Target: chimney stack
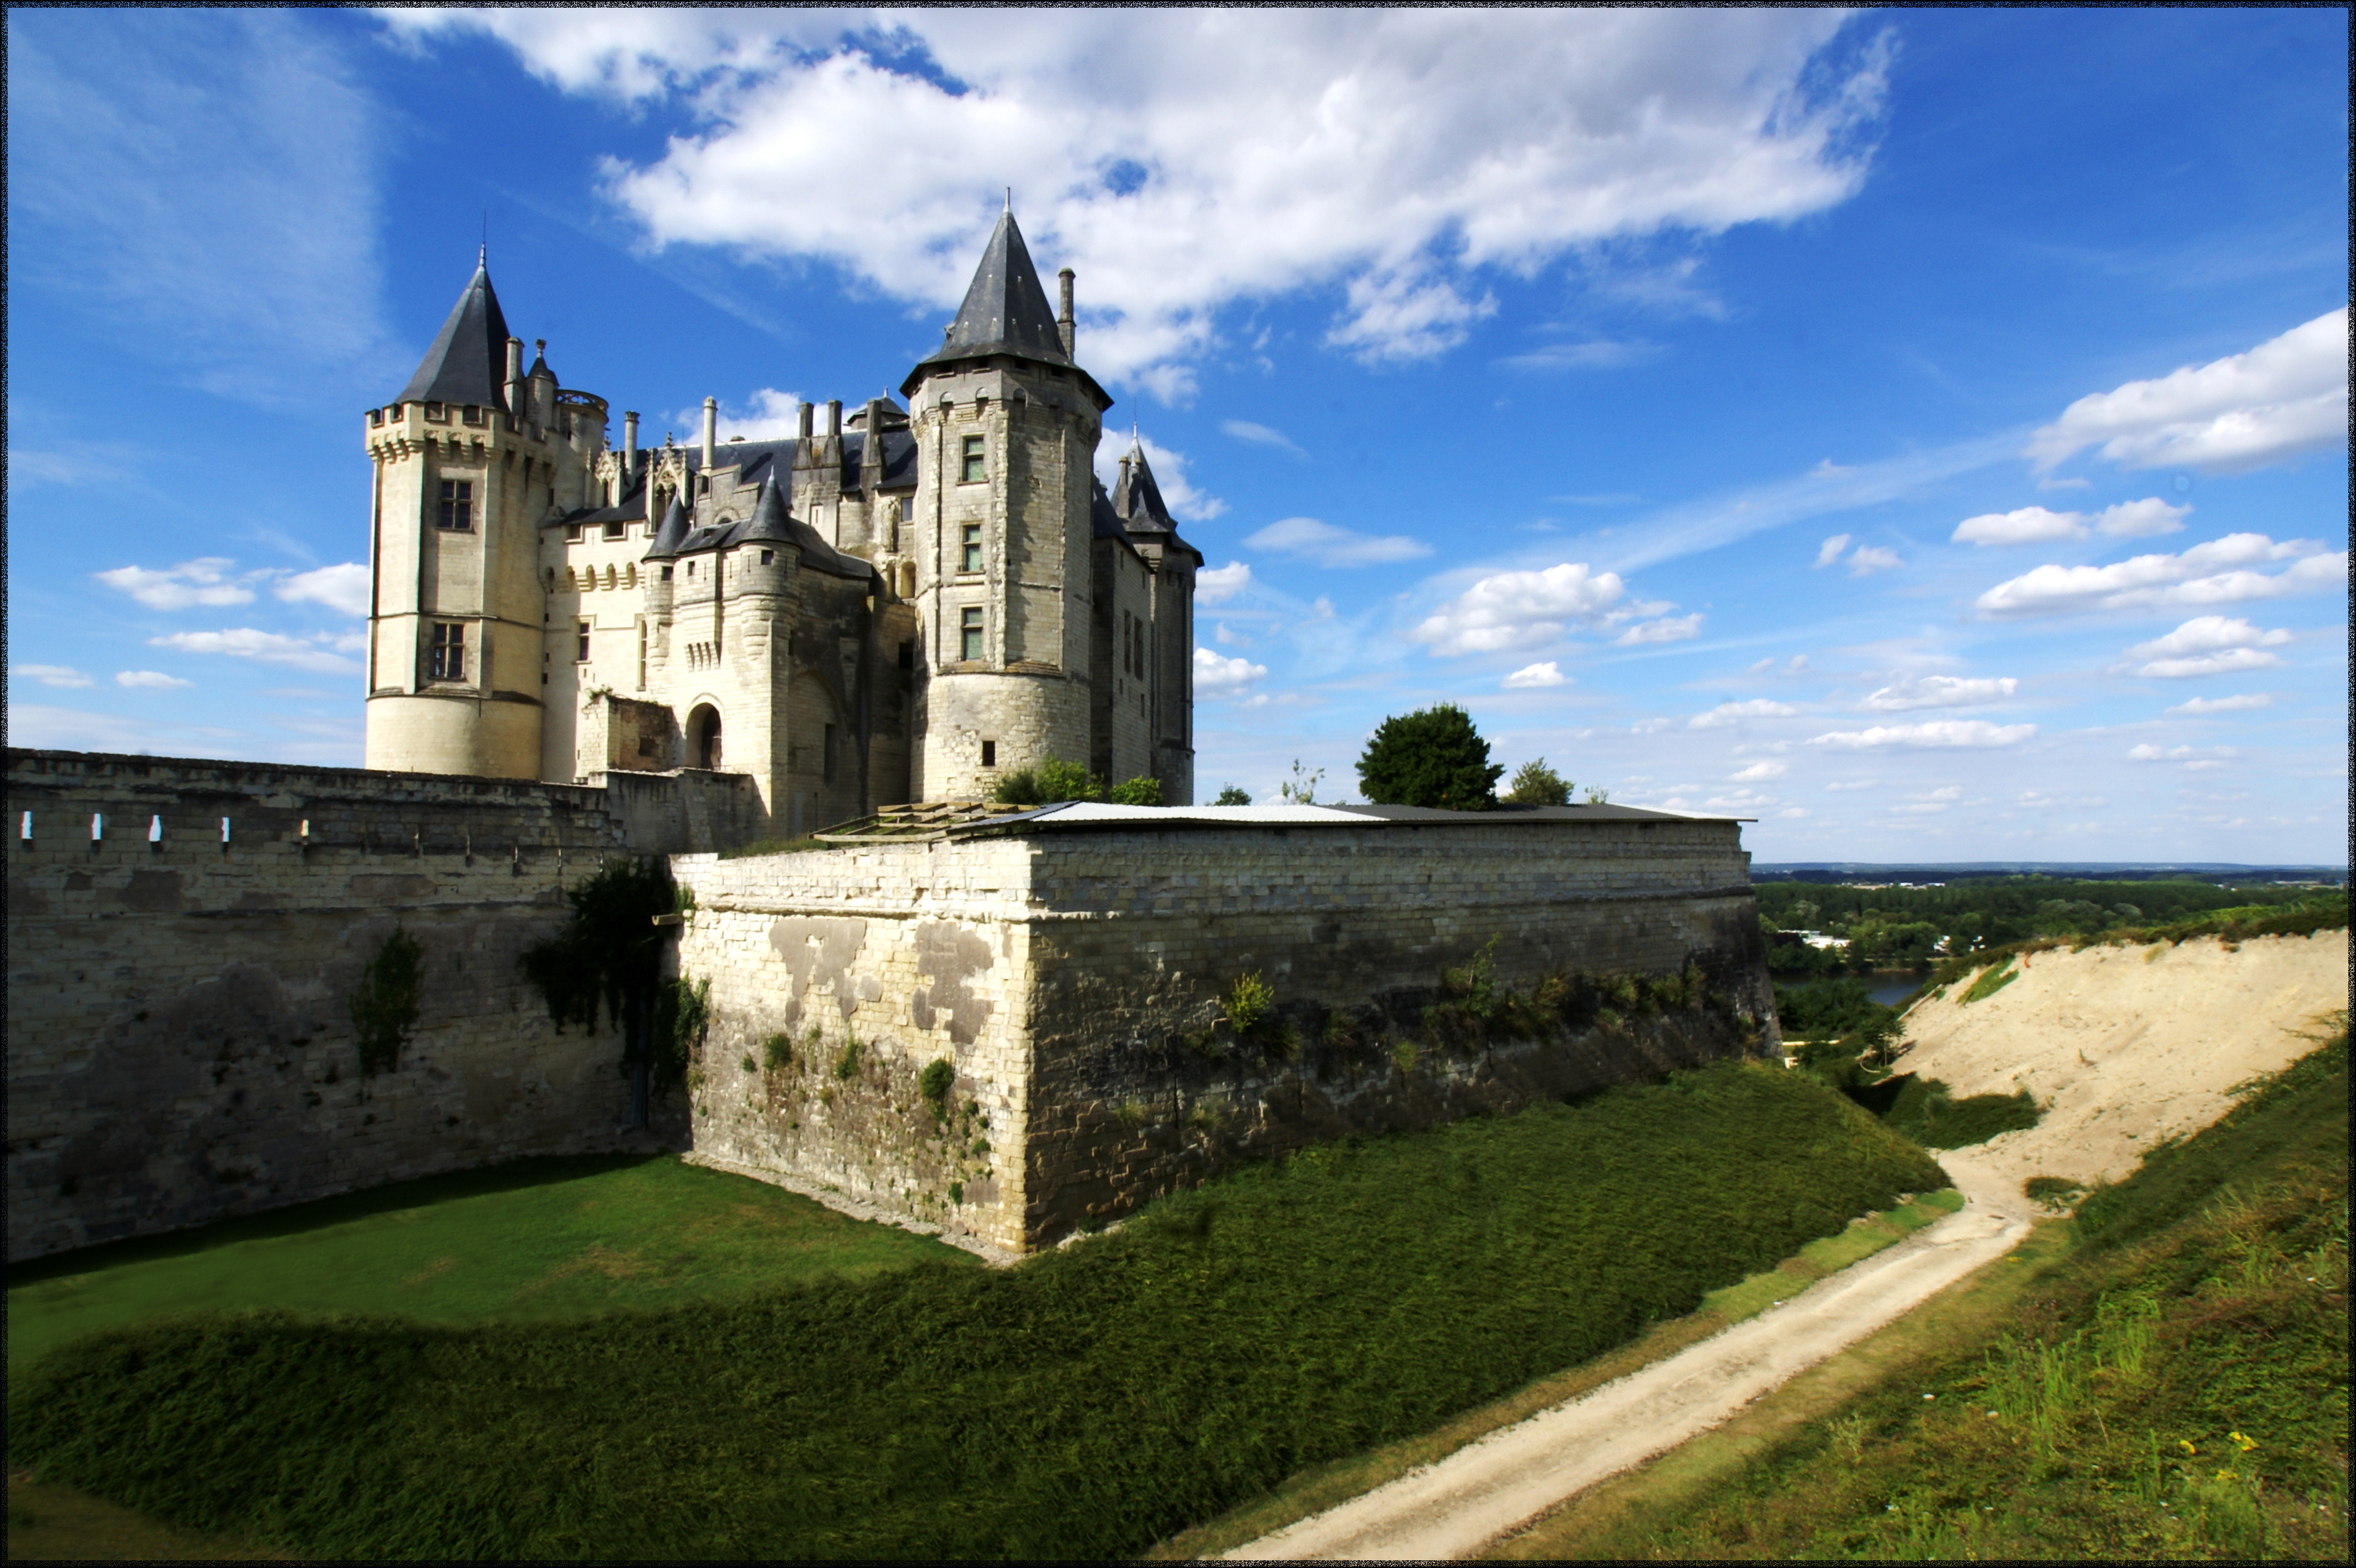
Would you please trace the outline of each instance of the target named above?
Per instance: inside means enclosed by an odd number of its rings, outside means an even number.
[[[1070,267],[1065,267],[1058,272],[1060,304],[1057,325],[1063,349],[1067,358],[1076,360],[1076,323],[1074,314],[1074,295],[1075,273]]]
[[[811,439],[814,434],[815,405],[806,401],[798,405],[798,436],[805,441]]]
[[[839,443],[842,428],[842,403],[841,399],[830,399],[827,403],[828,418],[827,434]]]
[[[707,477],[716,464],[717,427],[717,404],[715,397],[707,396],[703,403],[703,423],[701,465]]]
[[[624,488],[627,488],[630,478],[635,475],[637,464],[637,451],[639,415],[637,411],[627,411],[625,415],[624,427]]]
[[[519,422],[526,416],[521,398],[523,373],[521,357],[522,344],[520,339],[511,336],[507,342],[507,360],[506,393],[510,417]]]

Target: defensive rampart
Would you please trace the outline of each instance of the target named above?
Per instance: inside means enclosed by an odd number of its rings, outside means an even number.
[[[1338,1135],[1420,1127],[1775,1045],[1772,1005],[1737,823],[1576,810],[1567,813],[1292,826],[1028,825],[1008,835],[735,860],[680,856],[673,867],[698,902],[679,950],[682,974],[712,983],[712,1028],[691,1077],[698,1157],[792,1177],[1019,1253],[1233,1165]],[[1263,1017],[1236,1004],[1246,975],[1269,988]],[[948,1062],[954,1078],[928,1101],[922,1074],[932,1062]]]

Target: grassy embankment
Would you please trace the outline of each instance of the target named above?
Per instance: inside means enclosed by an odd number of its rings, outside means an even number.
[[[1617,1346],[1901,1193],[1944,1185],[1930,1159],[1803,1075],[1731,1063],[1584,1101],[1361,1144],[1326,1145],[1157,1203],[1117,1231],[1004,1272],[929,1265],[868,1279],[807,1283],[745,1300],[559,1323],[443,1328],[387,1317],[307,1320],[274,1311],[116,1330],[65,1347],[15,1380],[10,1437],[15,1462],[160,1519],[313,1555],[742,1557],[1129,1555],[1315,1464],[1411,1434]]]
[[[2156,1152],[2132,1178],[2087,1197],[2072,1219],[2046,1225],[2019,1252],[1658,1464],[1594,1489],[1495,1553],[1516,1558],[1642,1559],[1838,1557],[1912,1560],[2258,1557],[2345,1561],[2349,1555],[2348,1044],[2345,1033],[2257,1090],[2212,1128]]]

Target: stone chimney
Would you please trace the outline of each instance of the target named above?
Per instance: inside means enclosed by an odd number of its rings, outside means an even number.
[[[639,413],[636,411],[627,411],[625,415],[623,453],[624,488],[626,489],[637,469],[637,458]]]
[[[839,445],[842,428],[842,403],[841,399],[831,399],[827,403],[828,422],[826,434]]]
[[[528,413],[521,400],[524,376],[521,354],[523,346],[520,339],[511,336],[507,340],[506,397],[510,416],[520,424]]]
[[[701,465],[703,472],[708,476],[716,465],[717,430],[717,403],[715,397],[707,396],[703,403]]]
[[[1070,267],[1059,269],[1059,309],[1056,321],[1064,352],[1076,362],[1076,322],[1074,313],[1074,297],[1075,274]]]
[[[815,405],[808,402],[802,402],[798,408],[798,436],[805,442],[810,440],[814,434]]]

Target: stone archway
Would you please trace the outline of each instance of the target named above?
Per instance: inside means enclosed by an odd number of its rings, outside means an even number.
[[[723,763],[722,722],[718,710],[710,703],[702,703],[696,706],[689,715],[686,727],[688,766],[701,769],[718,770]]]

